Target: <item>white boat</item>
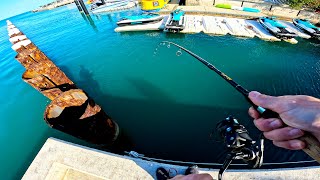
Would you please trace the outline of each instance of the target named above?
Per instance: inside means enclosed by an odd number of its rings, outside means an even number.
[[[112,9],[128,5],[129,2],[132,2],[130,1],[126,1],[126,0],[124,1],[107,1],[106,4],[100,5],[101,6],[92,5],[91,8],[92,13],[97,13],[106,12],[112,10]]]
[[[163,29],[165,19],[161,19],[163,20],[152,22],[153,23],[141,24],[134,25],[122,26],[118,26],[116,29],[115,27],[115,32],[120,32],[137,31],[155,31]]]
[[[145,14],[133,16],[126,16],[122,18],[121,19],[121,20],[117,22],[118,27],[119,26],[136,25],[140,25],[145,24],[158,22],[162,20],[163,18],[163,16],[156,14],[151,13],[147,13]]]

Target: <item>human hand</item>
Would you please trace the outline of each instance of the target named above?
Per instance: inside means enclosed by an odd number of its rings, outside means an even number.
[[[279,96],[277,97],[260,94],[259,92],[253,91],[248,94],[250,99],[254,104],[255,104],[278,113],[281,119],[277,118],[268,118],[270,119],[261,118],[258,112],[252,107],[249,110],[249,115],[254,118],[254,123],[256,127],[260,130],[264,132],[264,136],[268,139],[272,140],[274,145],[284,148],[293,150],[297,150],[302,149],[306,147],[306,143],[297,139],[304,135],[304,131],[309,132],[313,135],[320,141],[320,100],[316,98],[309,96],[301,95]]]

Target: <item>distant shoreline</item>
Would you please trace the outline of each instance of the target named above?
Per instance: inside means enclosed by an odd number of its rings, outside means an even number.
[[[36,13],[34,12],[39,12],[53,9],[63,6],[74,3],[74,0],[59,0],[55,1],[51,3],[41,6],[38,8],[31,11],[31,12]]]

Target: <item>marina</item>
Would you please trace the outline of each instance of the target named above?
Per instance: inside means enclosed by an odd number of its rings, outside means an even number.
[[[159,13],[163,16],[166,21],[158,22],[150,22],[150,24],[142,23],[144,24],[128,24],[126,28],[122,26],[115,28],[115,32],[138,31],[153,31],[157,30],[167,32],[188,33],[192,34],[197,33],[203,33],[211,35],[230,35],[239,37],[250,38],[258,37],[259,38],[268,41],[279,41],[283,40],[292,44],[297,44],[298,40],[296,37],[307,39],[312,38],[316,36],[310,36],[301,26],[297,26],[294,19],[287,18],[287,20],[271,18],[272,17],[262,17],[261,12],[253,9],[251,7],[245,8],[238,8],[238,6],[231,6],[227,4],[218,4],[216,9],[223,8],[228,10],[230,9],[238,11],[246,9],[245,15],[235,15],[231,13],[229,14],[236,17],[227,17],[229,13],[223,14],[210,15],[209,12],[214,10],[208,10],[205,6],[203,11],[201,8],[195,9],[191,6],[169,7],[172,11],[161,10]],[[181,21],[176,23],[182,23],[175,29],[167,30],[172,22],[171,18],[172,18],[175,11],[185,12],[181,17]],[[252,16],[249,19],[248,16]]]
[[[227,34],[235,36],[240,37],[252,38],[257,37],[264,40],[271,41],[281,41],[281,39],[270,33],[256,20],[250,20],[234,18],[221,17],[211,16],[189,15],[185,15],[185,25],[184,29],[179,32],[184,33],[204,33],[214,35],[227,35]],[[156,30],[163,31],[168,21],[169,16],[164,16],[164,20],[157,22],[148,24],[144,24],[140,25],[138,24],[118,27],[114,29],[116,32],[137,31],[154,31]],[[281,21],[284,24],[294,33],[301,38],[308,39],[312,37],[301,31],[298,27],[294,26],[291,22]],[[295,39],[291,37],[288,41],[294,44],[299,43]]]
[[[140,31],[156,31],[190,33],[201,33],[201,32],[212,35],[227,35],[227,34],[239,37],[250,38],[258,37],[258,38],[269,41],[280,41],[282,40],[294,44],[298,43],[297,37],[308,39],[313,37],[318,38],[320,35],[311,36],[304,23],[303,25],[299,25],[295,19],[287,20],[276,20],[274,16],[270,17],[262,17],[263,13],[268,14],[264,9],[262,10],[252,7],[251,4],[247,7],[243,6],[245,2],[241,2],[241,6],[233,5],[238,3],[230,1],[232,4],[221,3],[221,1],[214,1],[214,9],[209,9],[203,6],[203,7],[195,9],[191,6],[172,7],[173,4],[167,5],[168,1],[164,1],[155,5],[152,7],[149,1],[141,1],[141,10],[147,12],[140,12],[140,15],[133,17],[136,18],[134,23],[129,24],[117,23],[119,27],[115,28],[115,32]],[[138,6],[138,2],[136,1],[125,0],[109,1],[104,0],[99,4],[92,0],[88,0],[86,4],[90,4],[90,9],[91,13],[96,14],[116,13],[122,11],[129,11]],[[160,13],[163,20],[146,20],[144,16],[152,15],[153,14],[147,11],[154,10]],[[89,15],[89,13],[82,1],[76,0],[75,3],[77,4],[79,11]],[[224,9],[227,12],[221,13],[225,16],[213,15],[207,15],[220,9]],[[308,25],[319,33],[319,29],[308,21]],[[228,15],[240,16],[240,18],[228,17]],[[269,11],[274,7],[271,4]],[[205,15],[192,15],[193,13]],[[139,23],[139,18],[143,20]],[[297,14],[297,17],[300,13],[300,10]],[[154,13],[153,15],[158,15],[160,14]],[[243,13],[237,12],[238,11],[243,11]],[[167,9],[171,9],[171,11],[167,11]],[[229,14],[227,10],[231,10]],[[250,19],[245,18],[251,16]],[[270,3],[279,4],[275,2]],[[236,12],[239,14],[234,14]]]

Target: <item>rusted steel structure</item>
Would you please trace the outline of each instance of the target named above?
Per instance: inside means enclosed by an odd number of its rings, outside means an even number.
[[[80,138],[96,144],[103,144],[106,142],[114,142],[116,139],[115,133],[116,135],[119,131],[116,123],[111,120],[101,108],[99,105],[95,104],[95,102],[86,95],[86,93],[79,89],[74,89],[62,93],[59,97],[54,99],[47,107],[45,113],[45,119],[50,126],[54,128]]]
[[[103,111],[101,107],[94,102],[84,91],[78,88],[50,59],[17,28],[9,21],[7,21],[8,29],[9,41],[13,44],[12,49],[17,52],[15,59],[27,69],[22,76],[23,80],[52,101],[47,107],[44,114],[44,118],[48,125],[53,128],[82,139],[92,143],[103,145],[111,145],[116,141],[119,135],[119,126]]]

